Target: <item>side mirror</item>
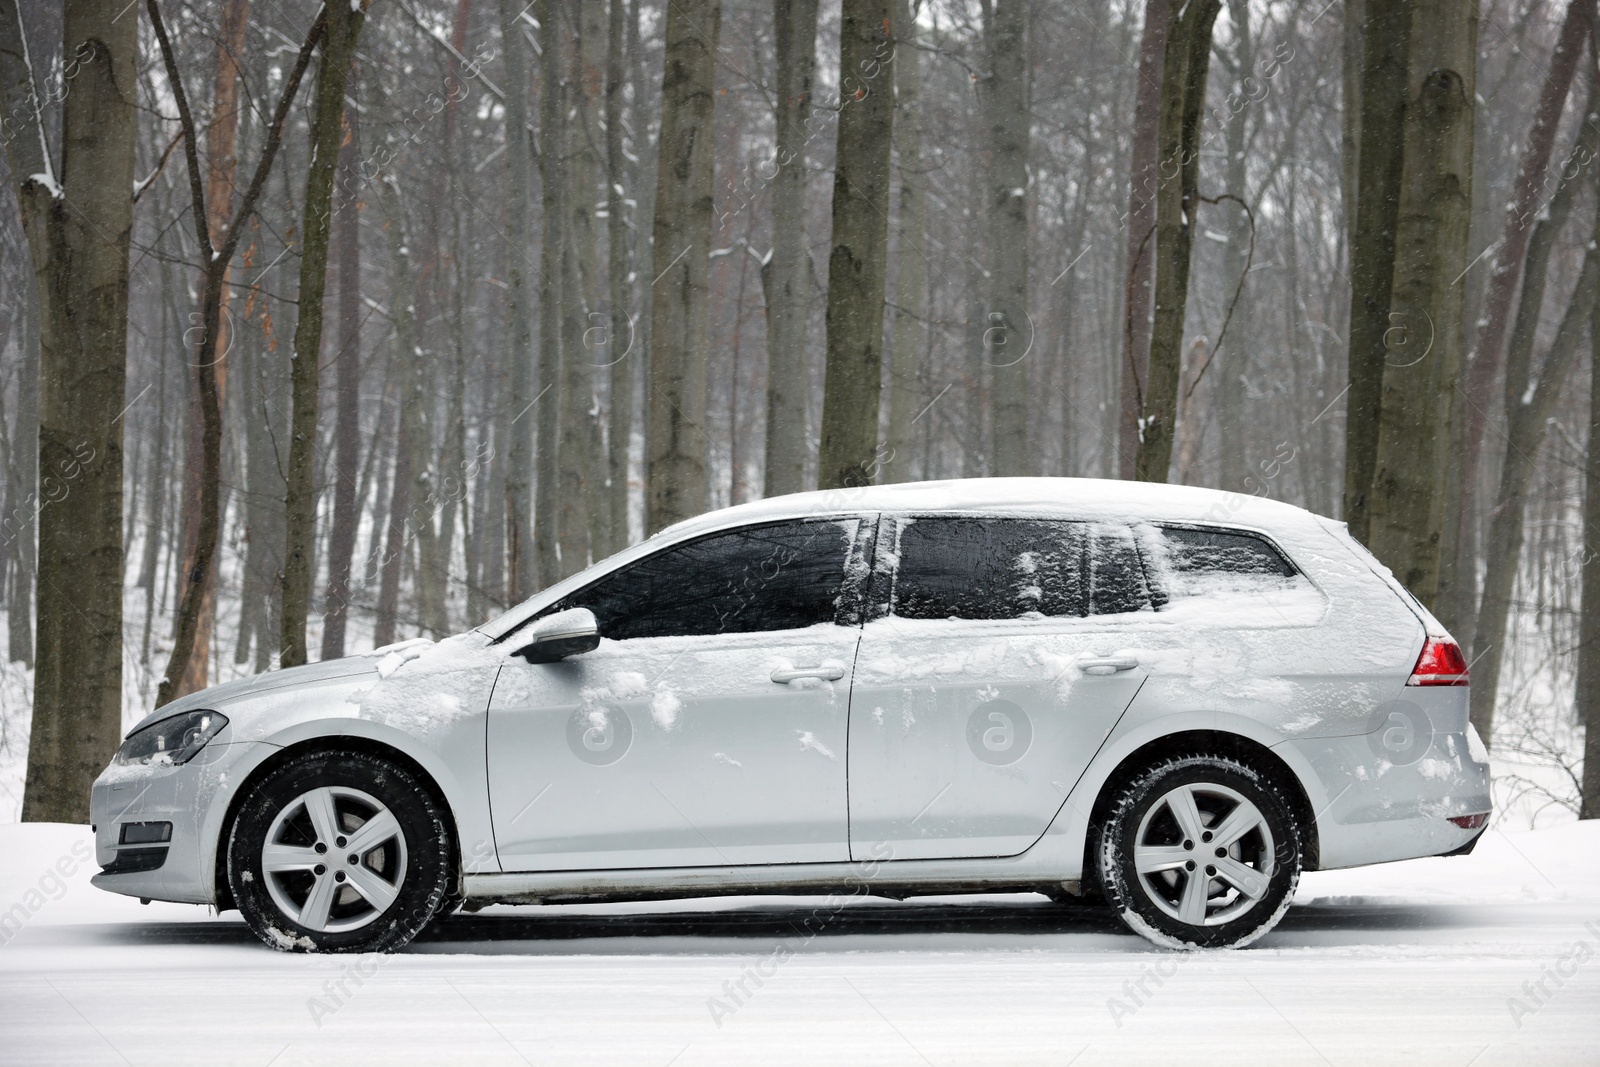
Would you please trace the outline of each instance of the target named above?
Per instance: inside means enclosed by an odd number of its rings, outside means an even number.
[[[531,663],[551,663],[595,649],[600,644],[600,636],[596,619],[590,609],[578,607],[557,612],[536,621],[530,631],[531,643],[513,653]]]

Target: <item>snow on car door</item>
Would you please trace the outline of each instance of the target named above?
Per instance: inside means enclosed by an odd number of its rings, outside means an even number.
[[[879,534],[894,550],[878,552],[879,563],[870,621],[864,627],[851,701],[849,761],[852,856],[880,855],[885,842],[893,859],[1005,856],[1023,852],[1042,835],[1082,772],[1144,680],[1145,670],[1135,659],[1113,655],[1122,642],[1104,616],[1151,610],[1132,532],[1125,526],[1022,518],[931,517],[899,520]]]
[[[668,548],[602,578],[549,608],[587,607],[595,613],[602,637],[601,647],[558,663],[525,665],[514,659],[500,674],[489,711],[488,756],[492,814],[501,867],[509,871],[840,861],[848,858],[845,761],[849,685],[860,634],[860,595],[865,571],[863,533],[874,524],[854,519],[786,522],[726,531]]]

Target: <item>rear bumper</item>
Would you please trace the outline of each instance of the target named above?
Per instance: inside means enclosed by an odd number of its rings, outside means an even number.
[[[1449,821],[1453,817],[1482,814],[1491,810],[1489,766],[1469,726],[1455,732],[1435,732],[1421,754],[1406,753],[1401,763],[1389,757],[1371,735],[1286,741],[1312,769],[1317,781],[1308,791],[1316,811],[1320,869],[1330,869],[1429,856],[1454,854],[1471,848],[1485,828],[1463,828]]]

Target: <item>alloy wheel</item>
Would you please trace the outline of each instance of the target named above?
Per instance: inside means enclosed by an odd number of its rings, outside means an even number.
[[[405,837],[398,819],[383,803],[362,790],[341,786],[322,786],[304,792],[282,808],[269,826],[261,852],[261,868],[269,896],[283,914],[307,930],[332,934],[360,929],[381,916],[398,898],[407,872],[408,858]]]
[[[1193,926],[1217,926],[1229,922],[1254,906],[1268,892],[1274,868],[1274,840],[1266,818],[1254,803],[1233,789],[1216,783],[1193,783],[1173,787],[1146,811],[1135,836],[1133,860],[1139,886],[1153,905],[1172,919]]]

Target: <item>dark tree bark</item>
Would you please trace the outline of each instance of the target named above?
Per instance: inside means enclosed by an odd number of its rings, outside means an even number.
[[[1368,507],[1368,546],[1425,605],[1433,606],[1439,589],[1452,425],[1463,346],[1463,288],[1458,282],[1469,263],[1477,10],[1451,0],[1415,0],[1403,136],[1405,156],[1398,211],[1389,313],[1391,319],[1387,357],[1383,365],[1379,428]]]
[[[646,528],[650,533],[705,510],[708,497],[705,426],[706,345],[709,310],[709,255],[714,206],[713,176],[716,51],[721,21],[721,0],[678,0],[667,10],[656,204],[653,223],[652,314],[647,439]]]
[[[384,176],[379,189],[387,224],[394,327],[393,367],[399,379],[399,417],[384,546],[379,572],[379,587],[374,636],[375,646],[382,647],[397,640],[402,573],[411,542],[424,536],[417,512],[427,510],[416,494],[417,468],[427,434],[419,391],[417,336],[414,312],[415,290],[408,247],[404,210],[391,176]]]
[[[1527,485],[1550,417],[1600,285],[1600,261],[1593,246],[1586,251],[1580,276],[1536,383],[1532,389],[1535,343],[1553,249],[1584,186],[1596,187],[1592,176],[1574,168],[1573,180],[1562,182],[1529,236],[1521,295],[1507,353],[1503,400],[1508,419],[1500,481],[1490,518],[1484,584],[1477,614],[1473,684],[1471,688],[1472,718],[1486,744],[1491,744],[1503,655],[1523,535],[1523,512]],[[1600,124],[1587,119],[1598,98],[1591,83],[1589,106],[1570,159],[1593,159],[1600,150]],[[1595,238],[1600,238],[1600,214],[1597,210]]]
[[[605,360],[609,377],[609,419],[606,463],[609,483],[610,539],[604,553],[617,552],[628,545],[629,460],[634,408],[634,367],[638,361],[632,304],[633,249],[627,221],[627,190],[632,186],[624,139],[624,92],[627,64],[626,42],[627,6],[624,0],[609,0],[604,91],[609,323]]]
[[[1581,567],[1582,592],[1577,655],[1576,706],[1585,728],[1584,768],[1581,790],[1580,819],[1600,819],[1600,550],[1589,541],[1600,528],[1600,449],[1594,446],[1600,439],[1600,375],[1592,368],[1600,368],[1600,318],[1591,319],[1591,384],[1589,402],[1589,446],[1585,458],[1584,530],[1585,544]]]
[[[1135,478],[1144,391],[1147,387],[1151,305],[1156,259],[1154,237],[1163,65],[1171,16],[1171,0],[1145,0],[1129,168],[1130,183],[1129,206],[1124,221],[1125,250],[1124,325],[1117,429],[1119,478]]]
[[[601,267],[594,205],[601,200],[602,173],[600,115],[603,91],[604,10],[597,2],[570,5],[561,23],[568,56],[568,113],[573,118],[562,127],[565,143],[563,170],[567,183],[562,202],[566,213],[563,253],[562,335],[560,441],[558,447],[558,530],[561,549],[558,576],[563,578],[587,566],[590,558],[603,555],[608,514],[597,463],[601,442],[594,385],[595,363],[605,359],[605,349],[594,342],[606,332],[589,314],[598,305],[596,287]]]
[[[225,0],[217,44],[210,118],[205,130],[206,206],[212,240],[221,242],[232,219],[237,156],[239,65],[249,21],[249,0]],[[191,382],[190,402],[187,406],[187,448],[184,501],[184,571],[194,573],[201,525],[204,521],[200,511],[209,494],[201,482],[206,475],[207,423],[206,402],[201,399],[198,373]],[[215,566],[207,567],[192,650],[185,671],[174,693],[181,696],[205,688],[209,683],[210,647],[214,620]],[[220,308],[216,354],[211,374],[218,412],[226,410],[228,354],[234,346],[228,310],[232,288],[228,283],[231,264],[224,264],[219,294]],[[210,265],[202,264],[202,289]],[[220,488],[216,492],[218,510],[223,510]]]
[[[533,549],[533,510],[532,481],[534,469],[533,435],[535,422],[543,426],[542,409],[538,419],[531,417],[533,366],[531,295],[533,274],[530,209],[533,193],[533,151],[529,128],[530,83],[518,18],[522,5],[511,0],[500,0],[498,10],[506,75],[506,160],[509,183],[506,263],[508,327],[505,335],[504,368],[507,386],[502,415],[506,450],[504,458],[504,543],[508,598],[519,601],[538,589],[539,575]]]
[[[1135,472],[1137,480],[1164,482],[1168,477],[1175,435],[1193,234],[1198,210],[1199,116],[1205,97],[1213,28],[1222,0],[1185,0],[1174,10],[1165,48],[1159,128],[1154,246],[1156,269],[1148,377]]]
[[[0,4],[0,84],[7,115],[20,117],[20,135],[4,138],[39,298],[40,350],[37,644],[32,717],[22,815],[24,821],[88,822],[89,787],[120,739],[122,663],[123,497],[123,425],[130,241],[132,224],[137,65],[137,18],[119,18],[125,6],[115,0],[82,0],[64,8],[62,54],[73,65],[72,88],[61,105],[59,170],[49,154],[38,94],[45,87],[31,63],[19,13],[11,0]]]
[[[332,462],[333,510],[328,549],[328,577],[321,654],[321,660],[337,659],[346,655],[346,636],[350,605],[352,564],[359,517],[358,484],[360,472],[361,300],[361,263],[358,189],[360,150],[358,113],[351,108],[346,115],[348,134],[342,146],[339,167],[340,194],[335,212],[339,291],[337,364],[336,425]]]
[[[1028,238],[1029,75],[1031,68],[1028,19],[1029,0],[995,0],[988,36],[988,67],[984,105],[989,124],[990,156],[988,204],[991,279],[985,352],[992,369],[994,396],[993,441],[993,473],[999,477],[1033,473],[1029,452],[1028,417],[1031,362],[1028,357],[1033,340],[1028,304],[1029,253]]]
[[[1256,72],[1248,0],[1227,0],[1234,38],[1234,86],[1225,133],[1225,190],[1241,202],[1226,202],[1228,240],[1222,259],[1222,283],[1226,292],[1233,292],[1245,269],[1252,238],[1250,218],[1242,205],[1251,203],[1247,169],[1246,140],[1249,106],[1232,107],[1232,99],[1249,100],[1260,84]],[[1245,451],[1249,424],[1247,379],[1250,369],[1251,335],[1251,292],[1247,283],[1232,308],[1225,345],[1216,355],[1218,366],[1209,371],[1218,404],[1220,486],[1227,491],[1246,492],[1251,471]]]
[[[306,624],[313,578],[313,546],[316,493],[314,474],[324,293],[329,243],[332,190],[338,156],[347,79],[365,17],[365,0],[360,8],[335,2],[324,8],[327,25],[312,112],[312,152],[305,190],[297,316],[292,353],[292,413],[286,500],[286,543],[282,589],[280,663],[287,667],[306,663]]]
[[[817,0],[775,0],[773,11],[775,38],[775,169],[770,186],[772,249],[762,272],[767,320],[768,368],[764,492],[768,497],[805,490],[805,466],[809,448],[806,435],[807,380],[805,345],[812,272],[805,234],[806,153],[816,60]]]
[[[927,178],[922,152],[920,63],[917,24],[910,0],[898,0],[897,13],[899,33],[895,62],[896,95],[895,142],[899,173],[895,306],[890,382],[888,442],[891,452],[884,465],[882,482],[908,482],[914,448],[914,405],[918,396],[918,367],[927,344],[927,250],[926,246]]]
[[[18,376],[17,413],[12,425],[10,477],[6,533],[12,540],[10,560],[11,579],[7,589],[8,657],[30,669],[34,666],[33,603],[37,556],[36,519],[39,503],[39,469],[38,465],[41,311],[37,274],[28,272]],[[6,15],[0,8],[0,19]]]
[[[1480,624],[1483,649],[1476,659],[1471,690],[1472,720],[1486,744],[1492,745],[1498,691],[1511,605],[1524,540],[1524,509],[1528,485],[1553,412],[1565,384],[1586,326],[1591,325],[1600,287],[1600,218],[1599,211],[1575,290],[1535,382],[1530,379],[1530,362],[1514,351],[1507,365],[1507,390],[1518,388],[1518,393],[1507,397],[1509,420],[1502,474],[1491,517]]]
[[[841,107],[838,122],[826,323],[826,357],[818,487],[828,489],[872,484],[883,459],[876,444],[883,359],[883,323],[886,286],[890,169],[894,111],[893,74],[895,7],[893,0],[845,0],[842,10],[840,75]]]
[[[1406,76],[1411,37],[1413,0],[1397,0],[1371,9],[1361,38],[1363,47],[1358,128],[1358,164],[1355,176],[1355,217],[1350,258],[1350,308],[1348,332],[1348,374],[1343,515],[1352,536],[1368,543],[1368,499],[1376,458],[1379,416],[1393,272],[1403,157],[1402,129],[1407,103]]]
[[[565,148],[566,109],[565,72],[567,53],[560,0],[545,0],[540,26],[541,74],[539,167],[542,216],[540,254],[538,392],[535,400],[536,438],[536,484],[533,558],[537,564],[536,581],[528,592],[559,580],[561,488],[559,479],[564,345],[562,306],[567,296],[565,270],[566,193]]]
[[[1494,384],[1504,365],[1506,336],[1534,222],[1569,89],[1592,26],[1595,0],[1569,0],[1561,32],[1541,86],[1524,153],[1513,185],[1479,318],[1481,324],[1469,354],[1464,372],[1459,478],[1460,493],[1456,516],[1456,554],[1449,560],[1455,569],[1453,593],[1441,616],[1467,649],[1472,646],[1475,627],[1474,599],[1477,564],[1475,552],[1480,464]]]
[[[146,0],[180,118],[191,197],[190,211],[203,266],[199,341],[193,354],[195,372],[194,387],[201,413],[199,498],[192,556],[185,560],[181,600],[176,611],[173,649],[157,693],[157,707],[180,695],[196,648],[207,635],[203,626],[221,532],[222,397],[217,368],[221,352],[223,307],[229,266],[245,229],[240,223],[253,214],[278,150],[290,106],[316,46],[325,36],[326,22],[320,14],[314,22],[280,96],[262,154],[240,206],[220,232],[215,231],[207,204],[208,189],[198,157],[196,126],[171,43],[156,0]],[[221,187],[231,201],[232,181]]]

